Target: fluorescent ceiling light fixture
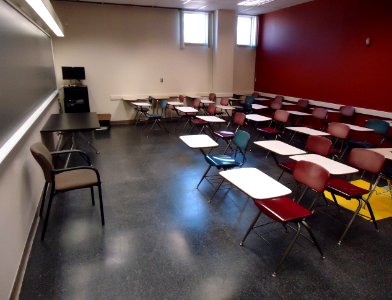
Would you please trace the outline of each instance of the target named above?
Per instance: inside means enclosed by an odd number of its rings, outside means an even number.
[[[236,5],[243,6],[260,6],[274,1],[276,0],[246,0],[241,2],[240,2]]]
[[[49,1],[41,0],[26,0],[26,1],[42,19],[56,35],[56,36],[60,37],[64,37],[64,35],[62,31],[61,24],[56,15]]]

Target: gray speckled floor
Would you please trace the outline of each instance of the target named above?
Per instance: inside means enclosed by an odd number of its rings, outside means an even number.
[[[20,295],[21,299],[270,299],[300,298],[305,299],[390,298],[389,291],[392,279],[392,238],[392,220],[379,221],[380,232],[376,232],[371,223],[358,217],[341,247],[335,244],[343,229],[342,221],[347,221],[350,215],[344,211],[338,214],[334,207],[319,208],[309,221],[326,255],[324,262],[314,247],[302,237],[276,278],[270,277],[273,269],[291,237],[293,232],[286,233],[276,224],[264,230],[275,230],[266,236],[269,244],[252,232],[242,248],[238,244],[257,210],[251,201],[241,192],[234,190],[219,192],[212,203],[208,203],[205,196],[214,190],[204,181],[198,191],[195,187],[207,165],[200,152],[189,148],[173,133],[175,124],[168,124],[171,135],[159,130],[151,132],[147,137],[141,126],[115,126],[108,132],[97,132],[95,144],[101,152],[94,160],[102,175],[106,226],[101,228],[98,206],[92,208],[88,189],[59,195],[54,202],[45,241],[40,241],[41,223],[33,246]],[[271,157],[265,158],[265,153],[253,146],[245,166],[254,166],[276,178],[279,172]],[[287,174],[281,181],[293,188],[293,181]]]

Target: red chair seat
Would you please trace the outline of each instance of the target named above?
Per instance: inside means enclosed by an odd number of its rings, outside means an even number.
[[[365,189],[358,187],[343,179],[337,178],[331,178],[327,183],[327,185],[326,190],[327,190],[335,194],[343,197],[347,199],[355,198],[363,195],[368,193],[369,191]]]
[[[279,167],[283,169],[285,171],[289,173],[293,173],[293,171],[297,163],[297,161],[286,161],[288,162],[283,162],[279,164]]]
[[[204,120],[196,118],[195,118],[190,121],[194,124],[208,124],[208,122]]]
[[[257,132],[258,131],[264,134],[279,134],[280,132],[280,131],[274,128],[267,127],[265,128],[257,128]]]
[[[303,207],[299,204],[295,202],[289,197],[282,197],[278,198],[263,200],[256,200],[255,205],[266,215],[272,219],[278,222],[282,223],[286,223],[291,221],[300,220],[312,215],[311,211]]]
[[[213,133],[215,134],[215,135],[223,139],[233,139],[235,135],[236,134],[230,131],[217,131]]]

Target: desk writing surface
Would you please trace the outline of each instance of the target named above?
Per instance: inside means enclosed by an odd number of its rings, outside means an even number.
[[[217,108],[225,110],[234,110],[235,108],[234,106],[222,105],[218,104],[220,105],[216,105],[216,109]]]
[[[255,110],[268,108],[268,106],[257,104],[252,104],[252,109],[256,109]]]
[[[148,107],[153,106],[149,103],[147,102],[131,102],[133,105],[138,106],[143,106]]]
[[[299,161],[303,160],[315,163],[321,166],[327,170],[330,174],[335,175],[341,175],[352,174],[358,172],[358,169],[352,167],[317,154],[305,154],[303,155],[298,155],[290,156],[289,158],[294,160]]]
[[[261,115],[255,114],[247,114],[246,117],[246,119],[256,122],[270,121],[271,119],[270,117],[266,117]]]
[[[187,145],[191,148],[195,149],[206,148],[218,147],[220,145],[214,141],[211,137],[205,134],[198,134],[196,135],[188,135],[180,136],[180,139]]]
[[[211,104],[216,103],[214,101],[207,99],[201,99],[201,103],[204,104]]]
[[[198,118],[205,121],[213,123],[221,123],[226,122],[225,120],[215,116],[195,116]]]
[[[365,127],[354,125],[346,123],[342,123],[346,125],[350,128],[350,130],[356,131],[367,132],[375,131],[373,129]]]
[[[287,110],[288,113],[293,115],[302,116],[310,116],[311,114],[303,112],[297,111],[295,111]]]
[[[41,130],[41,132],[71,131],[85,131],[92,130],[100,128],[100,126],[97,115],[94,111],[89,113],[75,113],[53,114],[51,115]]]
[[[178,109],[176,110],[186,113],[197,113],[198,111],[198,110],[192,107],[184,106],[180,106],[175,108]]]
[[[266,174],[259,170],[255,168],[239,168],[225,171],[221,171],[219,174],[228,181],[234,185],[246,194],[252,198],[260,200],[274,198],[289,195],[292,191],[282,184]]]
[[[264,140],[262,141],[255,141],[254,144],[270,151],[279,155],[286,156],[304,154],[307,152],[303,150],[290,145],[284,142],[277,140]]]
[[[182,106],[185,104],[183,102],[175,101],[171,101],[167,102],[168,105],[177,106]]]
[[[370,148],[367,150],[369,150],[382,154],[386,159],[391,160],[392,160],[392,148]]]
[[[286,127],[286,129],[294,131],[305,134],[315,136],[329,136],[330,134],[326,132],[321,131],[306,127]]]
[[[255,97],[254,100],[259,101],[266,101],[271,100],[273,99],[261,97]]]

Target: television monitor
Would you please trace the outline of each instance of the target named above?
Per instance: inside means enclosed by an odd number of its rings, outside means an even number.
[[[85,71],[84,67],[64,67],[63,65],[62,70],[63,80],[81,80],[85,79]]]

